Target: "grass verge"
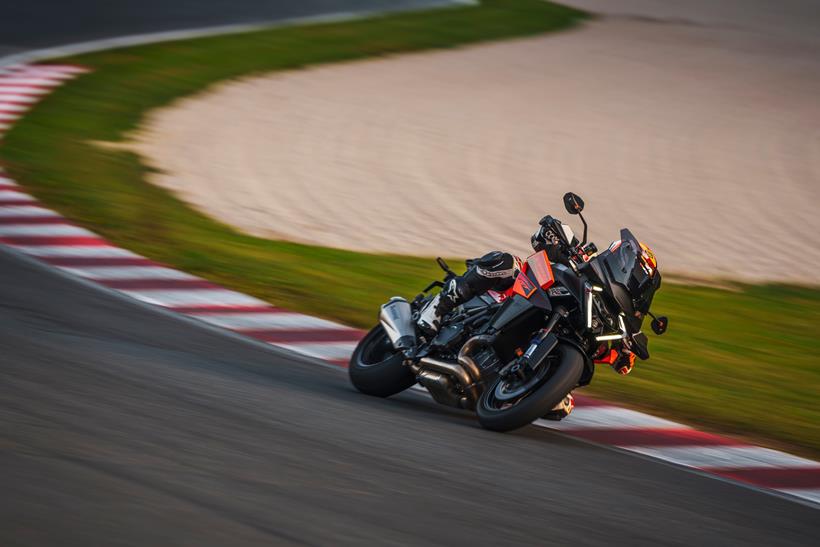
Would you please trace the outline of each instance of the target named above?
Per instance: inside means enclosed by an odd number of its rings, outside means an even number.
[[[430,259],[365,254],[261,239],[244,235],[196,212],[164,190],[145,183],[146,168],[134,154],[93,146],[94,141],[117,141],[136,127],[145,112],[223,80],[256,73],[407,51],[456,46],[478,41],[530,35],[569,27],[586,17],[580,12],[538,0],[486,0],[479,6],[391,16],[360,21],[290,28],[145,46],[86,55],[67,60],[93,68],[93,72],[51,94],[7,135],[0,156],[15,177],[44,202],[125,248],[286,307],[364,327],[374,323],[377,306],[392,294],[413,295],[439,272]],[[593,383],[592,392],[704,427],[751,437],[815,457],[820,456],[820,371],[812,355],[820,332],[820,294],[816,290],[775,286],[739,286],[737,291],[668,284],[658,295],[656,307],[673,318],[670,334],[652,341],[653,359],[625,380],[603,369]]]

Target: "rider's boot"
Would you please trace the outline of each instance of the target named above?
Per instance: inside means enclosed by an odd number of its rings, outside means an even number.
[[[417,323],[420,329],[428,335],[435,335],[438,331],[441,325],[441,320],[445,316],[463,301],[462,293],[464,292],[461,286],[463,282],[461,277],[457,277],[452,279],[443,287],[442,291],[431,300],[422,310]]]
[[[573,395],[570,393],[552,409],[543,416],[544,419],[559,421],[567,417],[573,411],[575,404]]]
[[[426,334],[434,335],[438,330],[440,326],[441,317],[438,312],[438,308],[440,300],[440,294],[434,297],[422,310],[417,323],[418,327]]]
[[[619,342],[614,342],[611,348],[604,344],[601,345],[593,359],[594,363],[599,364],[608,364],[617,372],[622,375],[628,375],[632,370],[635,363],[635,354],[626,348]]]

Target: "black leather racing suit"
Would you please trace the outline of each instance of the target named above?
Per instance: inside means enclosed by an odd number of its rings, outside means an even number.
[[[463,275],[452,278],[441,291],[441,297],[438,303],[437,316],[443,317],[457,306],[466,301],[489,290],[504,291],[511,287],[518,269],[517,259],[510,253],[499,251],[492,251],[478,258],[467,261],[468,269]]]
[[[489,290],[504,291],[511,287],[519,269],[520,260],[509,253],[500,251],[492,251],[478,258],[467,261],[468,270],[462,275],[451,278],[436,297],[428,305],[422,312],[418,324],[424,331],[433,332],[438,330],[441,319],[462,303]],[[545,216],[539,223],[540,227],[531,238],[532,248],[537,251],[546,250],[551,262],[563,262],[567,260],[560,243],[553,234],[556,224],[560,226],[561,222],[550,216]]]

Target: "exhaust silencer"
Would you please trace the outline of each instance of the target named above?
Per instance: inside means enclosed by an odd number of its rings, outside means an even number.
[[[415,327],[412,320],[412,312],[410,304],[403,298],[399,297],[393,297],[385,304],[381,306],[379,319],[389,338],[395,349],[402,351],[414,348],[416,344],[416,340]]]

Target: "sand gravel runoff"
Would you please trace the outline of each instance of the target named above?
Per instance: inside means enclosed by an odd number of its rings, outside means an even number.
[[[160,173],[152,180],[215,218],[255,235],[356,250],[421,255],[474,256],[495,248],[527,254],[531,234],[541,216],[548,213],[567,219],[560,196],[569,189],[585,197],[592,238],[601,248],[616,237],[625,225],[656,250],[662,269],[680,274],[757,281],[776,280],[820,284],[820,43],[811,32],[765,32],[765,25],[726,25],[724,19],[691,21],[673,13],[669,22],[626,16],[603,17],[576,30],[533,38],[277,73],[224,84],[150,114],[134,146]],[[587,0],[584,8],[614,4]]]

